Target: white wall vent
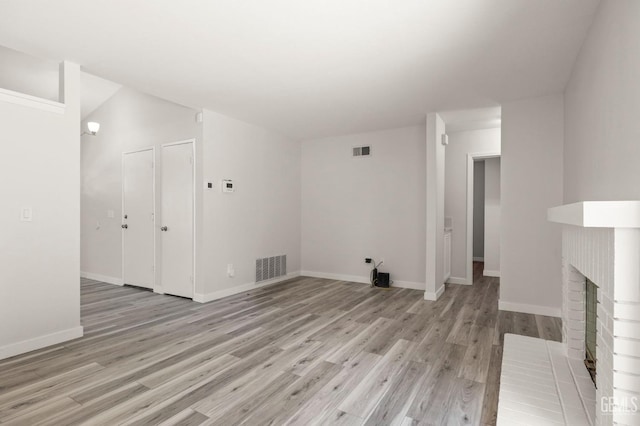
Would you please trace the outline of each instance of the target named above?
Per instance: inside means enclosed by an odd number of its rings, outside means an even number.
[[[371,154],[371,150],[370,146],[363,146],[359,147],[353,147],[352,155],[355,157],[369,156]]]
[[[286,268],[286,255],[280,255],[264,258],[256,259],[256,276],[255,281],[259,282],[287,275]]]

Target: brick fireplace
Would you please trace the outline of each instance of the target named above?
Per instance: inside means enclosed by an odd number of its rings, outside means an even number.
[[[567,205],[549,209],[548,217],[550,221],[564,224],[562,237],[563,293],[562,318],[563,322],[563,341],[568,359],[576,361],[585,359],[585,282],[587,278],[597,285],[596,385],[595,402],[587,395],[593,395],[593,384],[579,362],[569,362],[576,385],[586,409],[591,412],[590,419],[595,425],[640,425],[640,201],[621,201],[617,202],[586,202]]]

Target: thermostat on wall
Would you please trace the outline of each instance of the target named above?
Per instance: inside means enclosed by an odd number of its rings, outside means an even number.
[[[225,193],[233,193],[234,191],[234,187],[233,182],[234,181],[225,179],[226,180],[222,180],[222,192]]]

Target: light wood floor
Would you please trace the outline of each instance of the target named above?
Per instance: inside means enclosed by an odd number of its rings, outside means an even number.
[[[82,321],[85,328],[84,338],[0,362],[0,423],[25,425],[48,424],[178,424],[182,425],[343,424],[495,424],[503,333],[508,332],[559,340],[560,320],[553,318],[497,311],[498,279],[479,277],[482,265],[475,265],[476,280],[473,286],[450,285],[438,302],[423,301],[423,292],[409,289],[377,290],[365,285],[304,277],[205,304],[130,288],[82,280]]]

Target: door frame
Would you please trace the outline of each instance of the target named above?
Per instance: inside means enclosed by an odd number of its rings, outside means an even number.
[[[161,144],[161,153],[164,153],[163,149],[166,147],[187,144],[191,144],[192,158],[192,227],[192,264],[192,274],[193,278],[192,283],[192,299],[195,299],[196,289],[196,268],[197,260],[196,253],[197,255],[196,234],[197,229],[196,214],[197,214],[196,209],[197,203],[196,196],[197,192],[196,181],[196,139],[194,138]],[[162,293],[164,294],[163,282],[161,278],[161,283]]]
[[[157,239],[156,220],[157,216],[156,207],[156,153],[155,146],[151,146],[130,151],[126,151],[122,152],[121,165],[121,174],[122,178],[121,187],[121,216],[120,220],[122,225],[124,219],[125,205],[125,156],[129,154],[133,154],[147,151],[151,151],[152,155],[152,180],[153,228],[153,267],[152,290],[155,291],[157,287]],[[122,285],[125,284],[125,244],[124,229],[121,229],[121,265]]]
[[[466,254],[465,258],[466,272],[466,276],[464,284],[469,285],[473,285],[473,206],[474,184],[474,161],[501,157],[501,151],[494,151],[492,152],[468,153],[467,156],[467,175],[466,210],[466,230],[467,234],[466,243]]]

